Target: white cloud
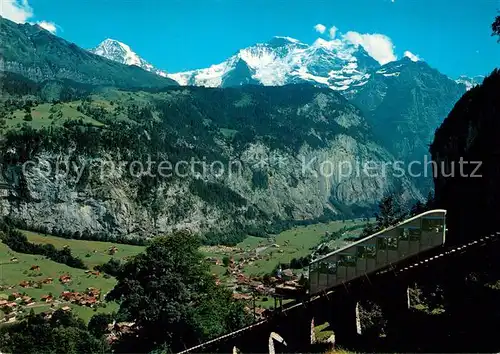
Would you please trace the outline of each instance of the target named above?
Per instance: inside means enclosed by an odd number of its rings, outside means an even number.
[[[366,51],[370,55],[382,65],[392,61],[398,60],[394,52],[394,45],[389,37],[385,35],[381,34],[361,34],[357,32],[353,31],[349,31],[343,36],[345,40],[347,40],[356,45],[361,45]]]
[[[0,9],[0,15],[5,18],[17,23],[24,23],[33,16],[33,11],[29,4],[27,0],[1,0]]]
[[[41,21],[36,23],[38,24],[38,25],[48,31],[52,33],[53,34],[55,34],[57,30],[57,27],[53,22]]]
[[[409,51],[405,51],[404,54],[404,56],[409,58],[413,61],[416,62],[421,60],[421,58],[417,55],[416,55]]]
[[[322,24],[316,24],[314,27],[314,28],[318,33],[323,34],[325,32],[326,28],[326,26]]]
[[[335,39],[336,34],[338,30],[339,29],[335,26],[332,26],[329,30],[329,35],[330,39]]]
[[[33,25],[33,23],[28,21],[35,16],[32,8],[29,4],[28,0],[0,0],[0,16],[10,20],[17,23],[24,23],[28,22]],[[52,22],[46,21],[40,21],[36,23],[41,27],[47,30],[52,33],[55,33],[57,30],[57,25]]]

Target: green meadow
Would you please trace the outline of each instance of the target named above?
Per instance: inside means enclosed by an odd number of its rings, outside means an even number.
[[[8,128],[13,128],[21,126],[26,123],[36,130],[44,127],[57,126],[62,125],[65,121],[72,120],[79,120],[81,119],[84,124],[90,124],[96,126],[103,126],[104,124],[78,111],[77,108],[80,103],[78,100],[73,102],[56,104],[46,103],[37,105],[31,108],[31,114],[32,120],[28,122],[25,118],[26,112],[23,110],[17,110],[12,113],[12,115],[6,117],[5,121]]]
[[[64,291],[74,291],[81,292],[90,287],[100,288],[102,297],[115,286],[116,282],[114,278],[102,274],[96,275],[86,274],[84,270],[77,269],[49,260],[42,256],[25,254],[14,252],[4,244],[0,243],[0,284],[3,288],[0,292],[0,296],[6,297],[14,292],[25,293],[36,301],[35,305],[25,308],[29,311],[32,307],[35,312],[41,312],[49,310],[51,306],[40,301],[41,296],[51,294],[56,298]],[[123,261],[143,251],[144,247],[140,246],[128,245],[105,242],[68,239],[27,231],[21,230],[27,237],[30,242],[41,244],[51,244],[60,249],[66,246],[70,247],[74,255],[82,259],[89,268],[108,262],[112,257]],[[110,312],[118,310],[118,304],[112,302],[96,309],[73,304],[59,303],[58,307],[69,305],[76,314],[87,321],[97,312]],[[39,281],[47,278],[53,278],[53,282],[49,284],[43,284],[41,288],[23,288],[18,284],[23,281]],[[73,280],[67,284],[59,283],[59,276],[68,274]],[[40,266],[40,271],[30,271],[32,265]],[[115,247],[116,251],[112,256],[109,251]],[[11,261],[16,258],[17,262]]]
[[[33,298],[36,304],[30,307],[25,307],[28,311],[31,307],[37,312],[46,311],[50,309],[50,304],[46,304],[40,301],[42,296],[51,294],[56,298],[64,291],[83,291],[90,287],[100,288],[102,297],[116,285],[116,280],[110,277],[105,277],[101,274],[97,276],[88,274],[83,270],[72,268],[65,265],[51,261],[41,256],[18,253],[11,250],[4,244],[0,243],[0,286],[2,286],[1,295],[5,297],[15,292],[24,293]],[[53,278],[52,284],[44,284],[39,288],[24,288],[19,285],[21,281],[40,281],[49,278]],[[87,321],[95,313],[94,309],[75,305],[70,306]],[[70,275],[72,279],[68,284],[63,284],[59,282],[60,275]],[[117,308],[117,304],[106,304],[106,308],[99,308],[95,311],[111,311]],[[31,271],[30,269],[33,265],[41,267],[39,271]],[[61,303],[60,307],[67,304]]]
[[[81,240],[62,238],[44,234],[27,231],[22,231],[27,237],[30,242],[40,244],[50,244],[59,249],[68,246],[74,255],[82,259],[89,269],[91,269],[95,266],[108,262],[112,258],[121,259],[119,260],[125,261],[130,257],[135,255],[143,251],[146,247],[132,245],[120,244],[108,242]],[[109,251],[114,247],[116,247],[116,252],[112,255]]]
[[[102,297],[115,286],[116,280],[110,276],[86,274],[84,270],[77,269],[49,260],[42,256],[17,253],[12,251],[4,244],[0,243],[0,287],[0,297],[6,297],[14,292],[25,293],[36,300],[36,304],[26,308],[27,312],[31,307],[36,312],[48,311],[51,306],[40,301],[41,296],[51,294],[56,298],[64,291],[76,291],[80,292],[90,287],[100,288]],[[256,252],[263,257],[254,261],[250,264],[246,263],[242,271],[247,275],[260,276],[270,273],[278,263],[289,263],[292,259],[307,256],[321,241],[326,232],[335,232],[345,227],[360,226],[357,230],[346,232],[341,239],[329,242],[330,247],[335,245],[342,246],[346,243],[343,238],[352,236],[360,232],[364,223],[359,221],[334,222],[295,227],[268,238],[262,238],[250,236],[234,247],[217,246],[207,247],[202,247],[201,251],[207,256],[215,257],[221,260],[227,256],[233,256],[238,261],[245,253],[251,254]],[[67,239],[39,233],[21,230],[27,237],[30,242],[41,244],[51,244],[60,249],[69,247],[74,255],[82,259],[89,269],[107,262],[112,258],[124,261],[143,251],[146,247],[107,242]],[[55,307],[69,305],[75,313],[87,321],[97,312],[110,312],[118,309],[118,303],[105,303],[96,309],[60,302]],[[23,281],[39,281],[50,277],[54,279],[51,284],[43,284],[41,288],[23,288],[18,284]],[[225,275],[226,269],[223,265],[211,265],[211,271],[224,280],[230,280]],[[273,306],[272,299],[257,298],[257,304],[268,308]],[[66,285],[59,282],[59,276],[69,274],[73,280]],[[30,271],[32,265],[41,267],[39,271]],[[111,249],[115,249],[114,254],[110,254]]]
[[[275,236],[271,242],[265,239],[254,237],[249,237],[237,246],[245,250],[257,248],[260,249],[259,255],[269,256],[269,260],[263,259],[255,260],[252,265],[247,265],[244,269],[244,273],[248,275],[262,275],[270,273],[278,263],[289,263],[294,258],[305,257],[311,253],[311,249],[319,245],[326,232],[335,232],[345,227],[360,226],[360,231],[364,223],[360,221],[336,221],[328,223],[320,223],[312,225],[295,227],[285,231]],[[330,243],[330,246],[342,246],[346,242],[340,239]],[[352,236],[352,233],[347,232],[345,237]],[[276,245],[280,247],[272,246]]]

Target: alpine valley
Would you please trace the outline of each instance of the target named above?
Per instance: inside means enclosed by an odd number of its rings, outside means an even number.
[[[108,38],[92,50],[85,50],[54,35],[36,25],[20,24],[1,18],[0,34],[4,45],[2,72],[1,118],[2,186],[1,213],[24,228],[56,234],[92,237],[148,237],[174,230],[187,229],[205,236],[206,243],[234,243],[249,234],[265,235],[298,223],[372,215],[374,207],[388,191],[399,190],[404,202],[421,201],[430,189],[431,177],[418,179],[392,177],[393,161],[421,161],[426,155],[435,130],[473,81],[464,77],[455,82],[423,62],[408,57],[382,65],[361,46],[342,39],[328,41],[320,39],[310,45],[288,37],[274,37],[268,42],[242,49],[225,61],[208,68],[172,74],[156,68],[138,55],[126,44]],[[152,162],[168,161],[177,167],[181,161],[201,161],[220,168],[204,170],[198,165],[192,172],[164,177],[143,171],[132,173],[133,161]],[[386,173],[373,176],[363,173],[342,174],[337,167],[347,163],[355,167],[368,161],[389,168]],[[238,162],[238,173],[228,173],[233,162]],[[325,173],[324,166],[334,166],[332,173]],[[64,169],[54,169],[62,161],[67,162]]]
[[[301,83],[307,83],[317,87],[328,88],[336,91],[360,108],[368,122],[374,130],[374,138],[398,159],[407,164],[416,161],[423,162],[426,157],[430,160],[428,153],[428,147],[433,138],[435,130],[465,91],[481,83],[484,77],[480,76],[472,78],[462,76],[456,80],[450,79],[416,57],[406,56],[399,60],[382,65],[367,53],[364,47],[345,38],[326,40],[319,38],[311,45],[305,44],[296,39],[288,37],[275,37],[266,43],[261,43],[242,49],[222,63],[203,69],[170,74],[154,68],[123,43],[108,39],[91,51],[122,63],[137,65],[145,69],[173,79],[182,85],[189,85],[209,87],[235,87],[248,84],[268,86],[279,86]],[[426,195],[432,185],[430,175],[425,169],[415,169],[415,174],[426,175],[414,180]]]

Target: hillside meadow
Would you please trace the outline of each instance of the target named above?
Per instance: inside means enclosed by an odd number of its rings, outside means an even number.
[[[4,244],[0,243],[0,298],[6,298],[14,292],[24,293],[34,299],[35,304],[24,308],[26,313],[32,308],[36,313],[50,310],[52,306],[41,301],[42,296],[52,294],[56,299],[64,291],[81,292],[90,287],[101,289],[101,298],[115,286],[116,280],[112,277],[102,274],[89,274],[84,270],[72,268],[37,255],[22,254],[11,250]],[[255,261],[244,265],[243,273],[249,276],[260,276],[271,273],[278,263],[288,263],[294,258],[306,257],[320,243],[325,233],[338,231],[345,227],[349,228],[355,226],[362,227],[363,221],[338,221],[295,227],[282,233],[265,238],[250,236],[234,247],[218,246],[204,246],[200,249],[205,256],[220,259],[233,256],[237,260],[249,254],[259,254],[263,256]],[[124,261],[143,251],[146,247],[106,242],[69,239],[29,231],[21,230],[27,237],[30,242],[40,244],[51,244],[60,249],[68,246],[74,255],[82,259],[86,266],[91,270],[96,266],[107,262],[112,258]],[[52,307],[57,308],[67,305],[87,322],[97,312],[111,312],[118,310],[118,303],[106,303],[95,309],[88,307],[56,301]],[[226,268],[222,265],[211,264],[211,271],[224,281],[232,281],[225,274]],[[24,281],[41,281],[52,277],[53,283],[44,284],[39,288],[32,287],[24,288],[19,284]],[[357,233],[358,229],[345,233],[340,239],[329,242],[330,246],[342,246],[347,242],[343,239]],[[258,298],[258,305],[272,307],[272,299],[264,300]],[[71,275],[71,282],[63,285],[58,278],[63,275]],[[40,270],[29,270],[33,266],[38,266]]]
[[[68,239],[45,234],[27,231],[22,231],[27,237],[30,242],[41,244],[51,244],[58,249],[68,246],[74,255],[82,259],[89,269],[107,262],[112,258],[113,258],[125,261],[130,257],[135,255],[143,251],[146,247],[131,245],[114,243],[108,242]]]
[[[74,102],[54,104],[50,103],[42,103],[30,108],[30,112],[31,118],[26,118],[26,110],[16,110],[6,117],[7,119],[5,120],[7,128],[14,128],[19,127],[24,124],[29,124],[33,129],[47,128],[51,126],[60,126],[69,120],[81,120],[81,123],[96,126],[103,126],[104,124],[96,120],[77,110],[77,108],[80,103],[78,100]]]
[[[320,223],[304,226],[298,226],[267,238],[262,238],[253,236],[249,236],[234,247],[216,246],[212,246],[202,247],[201,249],[207,256],[219,258],[234,256],[235,260],[239,259],[245,254],[251,254],[255,252],[263,256],[262,259],[258,259],[251,264],[247,264],[244,268],[244,274],[251,276],[260,276],[271,273],[278,263],[288,264],[294,258],[304,257],[311,254],[312,250],[322,242],[322,239],[326,232],[332,233],[340,230],[343,228],[359,227],[359,229],[346,232],[340,239],[329,242],[329,247],[334,248],[344,246],[346,243],[345,238],[355,236],[359,234],[365,222],[358,219],[347,221],[334,221],[326,223]],[[223,275],[226,269],[221,266],[212,266],[218,275]]]
[[[24,309],[28,311],[32,308],[37,312],[41,312],[50,310],[52,304],[47,304],[41,301],[41,296],[52,294],[56,299],[64,291],[81,292],[90,287],[100,289],[102,297],[113,288],[116,283],[115,279],[106,277],[101,274],[97,275],[86,274],[84,270],[72,268],[65,265],[51,261],[42,256],[25,254],[14,252],[5,245],[0,242],[0,286],[3,288],[0,291],[0,297],[5,298],[15,292],[28,295],[34,299],[35,304]],[[70,307],[81,316],[84,320],[88,321],[95,312],[94,309],[71,304]],[[51,284],[44,284],[39,288],[32,287],[24,288],[19,284],[24,281],[42,281],[48,278],[54,279]],[[96,310],[103,312],[109,312],[117,308],[117,304],[106,304],[106,308],[101,307]],[[67,284],[62,284],[58,278],[63,275],[67,275],[71,276],[71,281]],[[33,266],[38,266],[40,270],[29,270]],[[67,303],[62,302],[55,308],[67,305]]]

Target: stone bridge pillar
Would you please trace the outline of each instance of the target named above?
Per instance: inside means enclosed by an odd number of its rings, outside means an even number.
[[[409,289],[408,284],[397,278],[393,278],[383,282],[377,287],[377,302],[381,307],[385,321],[386,319],[386,334],[389,342],[398,349],[403,348],[406,341],[404,337],[410,336],[408,323],[410,312]]]
[[[358,299],[353,293],[342,292],[331,300],[329,308],[330,312],[330,321],[329,319],[330,326],[334,332],[335,338],[335,347],[352,348],[356,343],[359,338],[357,327],[357,311],[356,311]]]
[[[310,307],[311,305],[307,303],[304,303],[299,305],[295,308],[280,314],[273,320],[273,323],[270,327],[272,331],[280,335],[286,341],[286,346],[281,344],[276,344],[275,349],[277,353],[284,352],[288,353],[295,352],[308,352],[311,344],[311,321],[313,318],[313,314]]]

